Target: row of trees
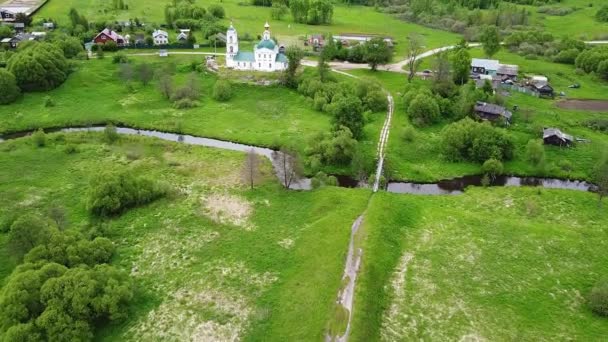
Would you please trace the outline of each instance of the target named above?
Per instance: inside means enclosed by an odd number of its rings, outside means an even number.
[[[288,5],[295,23],[304,23],[312,25],[318,25],[322,24],[326,25],[331,24],[333,16],[333,5],[331,0],[290,0]]]

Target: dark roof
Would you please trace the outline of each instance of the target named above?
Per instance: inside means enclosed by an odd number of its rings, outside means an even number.
[[[512,76],[517,76],[518,74],[518,69],[519,69],[517,65],[514,65],[500,64],[498,70],[497,69],[497,74],[507,75]]]
[[[545,128],[543,131],[543,139],[545,139],[552,136],[555,136],[564,141],[568,141],[572,142],[574,138],[570,135],[564,133],[560,130],[556,128]]]
[[[504,117],[508,119],[511,119],[512,115],[513,114],[504,107],[493,104],[491,104],[483,102],[477,102],[475,105],[474,109],[476,112],[480,112],[493,115],[499,115]]]

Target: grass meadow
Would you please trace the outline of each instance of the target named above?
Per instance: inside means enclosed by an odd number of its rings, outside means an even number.
[[[537,8],[532,6],[526,6],[532,14],[532,22],[541,24],[545,30],[557,36],[566,36],[586,40],[604,40],[608,38],[608,23],[602,23],[595,20],[596,11],[607,2],[600,0],[563,0],[551,6],[576,8],[577,10],[565,16],[553,16],[536,12]]]
[[[46,147],[36,148],[29,137],[0,143],[0,215],[4,217],[10,213],[44,212],[56,205],[64,209],[70,229],[79,229],[94,221],[84,207],[90,175],[106,170],[124,170],[167,183],[173,190],[170,196],[103,222],[105,234],[117,245],[117,253],[113,263],[131,273],[136,285],[136,295],[127,320],[115,323],[98,332],[98,340],[178,340],[191,338],[205,340],[321,340],[332,310],[335,294],[341,283],[342,270],[352,223],[365,208],[370,194],[368,190],[354,190],[327,188],[312,192],[284,191],[272,173],[270,163],[265,159],[262,165],[263,177],[260,185],[253,190],[242,184],[240,173],[245,157],[242,153],[171,143],[144,137],[122,137],[117,144],[105,145],[98,133],[56,133],[47,135]],[[6,254],[0,254],[0,284],[14,266]],[[6,236],[3,232],[0,236],[0,250],[4,251]],[[74,146],[76,152],[66,153],[66,146]]]
[[[298,37],[306,35],[324,33],[362,33],[388,35],[394,38],[397,43],[395,59],[401,59],[405,54],[405,43],[408,33],[413,32],[419,33],[424,36],[428,49],[454,43],[459,40],[459,36],[448,32],[427,28],[395,19],[390,15],[377,12],[371,7],[357,6],[335,5],[332,25],[323,25],[317,26],[295,23],[289,14],[280,20],[272,20],[270,7],[249,6],[247,1],[233,0],[218,1],[214,0],[205,2],[198,0],[194,2],[206,8],[212,4],[219,4],[225,8],[227,18],[222,21],[226,25],[232,20],[240,35],[247,33],[256,38],[264,30],[263,25],[268,20],[274,36],[287,45],[298,42]],[[45,18],[53,18],[61,24],[69,23],[68,13],[71,7],[76,8],[91,21],[103,20],[107,21],[126,20],[137,17],[149,25],[161,25],[164,21],[164,7],[170,1],[160,2],[153,2],[142,0],[129,0],[124,2],[129,5],[129,10],[119,11],[111,10],[111,3],[103,0],[50,0],[36,15]]]
[[[474,188],[459,196],[421,196],[380,193],[372,198],[364,223],[367,235],[363,243],[365,256],[355,299],[356,308],[352,341],[463,340],[602,340],[608,331],[608,321],[592,314],[586,303],[589,291],[598,280],[608,274],[608,259],[603,251],[608,247],[608,211],[598,209],[597,196],[591,193],[527,188],[504,188],[492,189]]]

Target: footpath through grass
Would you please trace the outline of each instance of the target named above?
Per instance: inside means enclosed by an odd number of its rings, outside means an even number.
[[[101,133],[48,134],[47,145],[41,148],[34,147],[30,137],[0,144],[0,214],[35,212],[46,213],[51,206],[61,206],[72,230],[88,225],[90,218],[84,206],[89,177],[104,170],[124,170],[167,183],[174,191],[169,197],[129,211],[104,223],[104,232],[118,247],[114,263],[131,273],[137,286],[136,296],[127,320],[115,323],[99,333],[99,340],[177,340],[181,339],[222,340],[237,338],[244,340],[321,340],[333,308],[335,294],[341,283],[342,270],[352,223],[367,205],[370,191],[329,188],[307,192],[284,191],[271,173],[269,161],[263,161],[264,180],[254,191],[241,184],[240,170],[245,158],[244,154],[207,148],[189,146],[141,137],[122,137],[116,145],[106,145],[101,140]],[[0,285],[12,268],[5,254],[0,254]],[[5,235],[0,233],[0,244],[4,245]]]
[[[368,236],[364,242],[364,258],[355,301],[356,311],[352,341],[395,340],[601,340],[608,332],[608,321],[592,314],[586,303],[588,293],[597,280],[608,275],[608,258],[604,252],[608,246],[608,211],[598,209],[596,195],[583,192],[526,188],[474,188],[459,196],[420,196],[380,193],[373,197],[364,222]]]

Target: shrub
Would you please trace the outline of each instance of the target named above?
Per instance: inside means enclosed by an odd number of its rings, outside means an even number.
[[[593,288],[589,296],[589,304],[593,312],[601,316],[608,317],[608,280],[605,279],[598,282]]]
[[[10,57],[7,62],[7,70],[11,72],[15,77],[18,85],[23,91],[43,91],[50,90],[57,87],[65,81],[69,72],[70,66],[61,49],[55,45],[50,43],[40,43],[34,42],[20,48],[18,52]]]
[[[408,107],[408,112],[410,119],[415,125],[420,126],[429,125],[433,123],[437,122],[440,116],[440,108],[435,99],[424,94],[420,93],[413,99]]]
[[[55,103],[51,96],[45,96],[44,101],[44,107],[54,107],[55,105]]]
[[[112,63],[116,64],[120,64],[129,63],[129,59],[128,59],[127,55],[122,52],[120,52],[112,56]]]
[[[494,180],[498,175],[502,174],[503,170],[503,164],[498,160],[492,158],[487,160],[486,160],[482,166],[482,172],[492,180]]]
[[[408,142],[413,142],[416,138],[416,130],[412,127],[410,126],[405,129],[403,135],[404,140]]]
[[[561,160],[560,160],[558,165],[561,170],[568,173],[572,171],[574,169],[572,164],[569,160],[563,159]]]
[[[78,152],[78,150],[76,146],[72,144],[70,144],[65,146],[64,151],[67,154],[73,154]]]
[[[321,171],[320,170],[311,180],[311,185],[313,189],[315,189],[324,186],[337,186],[338,184],[337,178],[334,176],[328,175]]]
[[[503,129],[493,127],[488,123],[481,123],[473,121],[469,118],[464,119],[446,126],[441,133],[441,143],[444,155],[448,159],[454,161],[466,160],[480,163],[492,158],[500,161],[512,159],[513,154],[514,144],[511,138],[507,135]]]
[[[118,46],[116,42],[112,41],[109,41],[104,44],[100,45],[102,50],[104,51],[113,52],[118,51]]]
[[[346,165],[351,162],[355,152],[357,142],[353,137],[351,132],[347,127],[341,126],[338,129],[330,133],[322,133],[315,136],[311,139],[305,153],[308,157],[307,161],[310,167],[314,169],[324,165]]]
[[[608,5],[605,5],[601,7],[596,14],[596,19],[601,22],[608,22]]]
[[[129,172],[104,172],[91,180],[87,196],[87,209],[97,216],[108,216],[118,214],[129,208],[145,204],[155,200],[165,195],[167,190],[150,180],[135,176]]]
[[[228,81],[224,80],[217,80],[215,83],[213,90],[212,96],[215,100],[225,102],[223,101],[228,101],[232,96],[232,89],[231,85]]]
[[[533,164],[533,165],[538,166],[542,162],[543,162],[545,158],[545,154],[544,147],[541,140],[529,140],[526,146],[526,152],[527,160]]]
[[[115,126],[111,124],[110,124],[105,127],[104,132],[104,141],[109,144],[113,144],[115,142],[119,139],[119,134],[117,131]]]
[[[35,145],[35,146],[40,147],[44,147],[46,144],[46,135],[42,129],[40,128],[32,134],[32,138]]]
[[[174,103],[173,107],[177,109],[183,109],[194,108],[199,106],[199,102],[197,101],[191,100],[187,98],[183,98],[176,101]]]

